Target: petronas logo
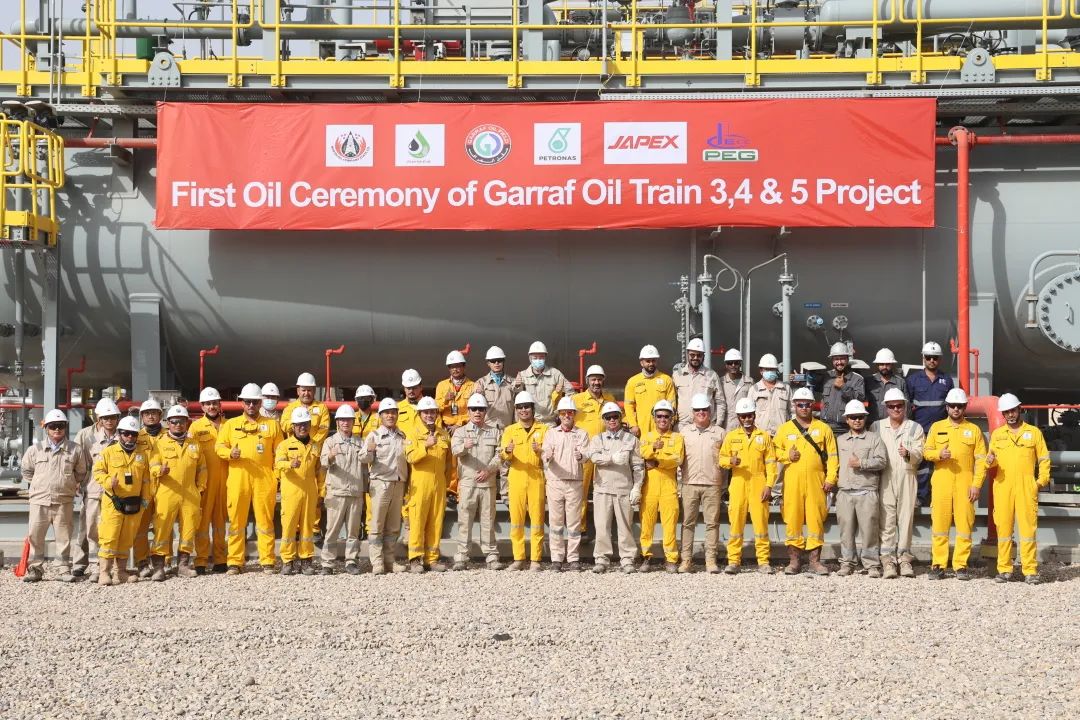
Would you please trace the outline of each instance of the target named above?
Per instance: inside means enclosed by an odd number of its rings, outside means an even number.
[[[547,146],[549,151],[555,154],[559,154],[563,153],[568,149],[569,145],[568,139],[571,128],[567,127],[559,127],[550,136]]]
[[[408,144],[408,154],[413,158],[417,160],[421,160],[427,157],[431,149],[430,144],[421,131],[418,130],[415,135]]]

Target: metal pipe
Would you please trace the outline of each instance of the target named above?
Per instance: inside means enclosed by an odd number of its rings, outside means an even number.
[[[784,373],[790,374],[793,370],[791,364],[792,325],[791,320],[791,298],[795,290],[795,276],[788,271],[787,259],[785,259],[783,270],[778,280],[781,286],[782,330],[782,360]]]
[[[748,360],[751,358],[750,330],[751,326],[750,320],[751,312],[751,277],[753,272],[766,266],[774,261],[786,258],[787,253],[782,253],[766,261],[749,269],[746,274],[745,291],[745,309],[744,324],[745,334],[741,351]]]
[[[345,345],[343,344],[335,349],[325,349],[325,372],[326,378],[325,395],[324,400],[329,400],[331,393],[332,382],[331,369],[331,357],[334,355],[342,355],[345,349]]]
[[[72,379],[73,375],[85,372],[86,368],[86,358],[84,354],[81,358],[80,365],[76,368],[67,368],[66,372],[67,376],[67,382],[66,403],[70,405],[72,401]]]
[[[579,357],[579,387],[583,390],[585,387],[585,369],[584,360],[586,355],[592,355],[597,353],[597,345],[596,341],[593,341],[592,345],[588,348],[579,349],[578,353]]]
[[[1080,451],[1050,451],[1049,453],[1052,465],[1067,465],[1080,464]]]
[[[708,276],[704,274],[699,278],[701,291],[700,310],[702,326],[702,339],[704,346],[704,366],[712,368],[711,351],[712,346],[711,327],[711,296],[714,292],[713,288],[704,282]]]
[[[63,145],[67,148],[104,149],[115,147],[130,149],[157,149],[158,138],[100,138],[84,137],[82,138],[66,138]]]
[[[966,392],[970,391],[969,361],[970,343],[970,215],[969,202],[970,180],[970,152],[973,144],[972,135],[968,129],[962,126],[958,126],[949,131],[949,138],[957,148],[957,237],[956,242],[957,264],[957,292],[958,314],[957,326],[958,360],[958,380],[961,388]]]
[[[1025,327],[1030,329],[1034,329],[1038,327],[1036,320],[1036,305],[1038,298],[1035,292],[1035,284],[1036,268],[1041,262],[1050,257],[1062,256],[1069,257],[1076,255],[1080,261],[1080,250],[1072,251],[1059,251],[1055,250],[1042,253],[1034,259],[1029,268],[1029,279],[1027,287],[1027,292],[1024,297],[1028,305],[1028,315]]]
[[[219,352],[219,345],[215,345],[213,348],[207,349],[201,349],[199,353],[199,389],[200,391],[206,387],[205,382],[205,358],[208,356],[217,355]]]

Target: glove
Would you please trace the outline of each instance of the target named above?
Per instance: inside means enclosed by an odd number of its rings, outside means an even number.
[[[633,509],[637,510],[640,506],[641,496],[641,491],[639,487],[635,487],[631,490],[629,498],[630,502]]]
[[[613,452],[611,456],[611,460],[612,464],[619,465],[623,465],[627,464],[629,459],[629,455],[628,451],[617,451]]]

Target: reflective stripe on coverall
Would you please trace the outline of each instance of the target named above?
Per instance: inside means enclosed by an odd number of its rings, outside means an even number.
[[[933,423],[927,435],[924,450],[924,458],[934,463],[934,471],[931,478],[932,566],[940,568],[948,567],[950,529],[954,521],[956,526],[956,543],[953,555],[953,570],[966,569],[971,550],[975,514],[974,505],[969,499],[969,488],[981,489],[985,477],[986,446],[982,431],[967,419],[955,425],[950,418]],[[947,447],[952,457],[944,461],[940,454]]]

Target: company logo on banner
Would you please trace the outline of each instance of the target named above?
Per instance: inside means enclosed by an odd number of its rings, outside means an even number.
[[[580,165],[582,156],[581,148],[582,140],[580,123],[534,123],[534,165]]]
[[[326,125],[326,158],[325,163],[327,167],[372,167],[374,159],[373,146],[374,141],[372,124],[364,125]]]
[[[484,165],[492,165],[500,163],[511,153],[511,138],[509,133],[499,125],[491,124],[483,124],[472,129],[466,137],[466,152],[476,163]]]
[[[666,164],[687,164],[687,122],[604,122],[604,164],[609,165]]]
[[[426,166],[441,167],[445,165],[445,124],[397,124],[395,128],[395,167]]]
[[[723,122],[716,124],[716,132],[706,139],[707,148],[702,151],[702,161],[707,162],[757,162],[759,158],[758,150],[750,147],[750,141],[746,136],[737,134],[730,131],[730,123],[726,128]]]

